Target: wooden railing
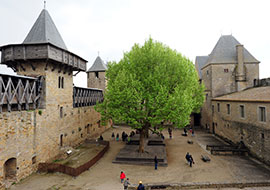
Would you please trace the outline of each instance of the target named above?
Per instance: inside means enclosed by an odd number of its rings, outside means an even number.
[[[77,87],[73,87],[73,107],[80,107],[91,106],[96,105],[97,102],[102,102],[103,100],[103,94],[102,90],[98,89],[86,88]]]
[[[21,76],[16,76],[4,74],[0,74],[0,113],[3,112],[7,111],[9,112],[15,110],[17,111],[35,109],[39,108],[39,101],[42,88],[42,84],[43,78],[41,77],[37,78]]]

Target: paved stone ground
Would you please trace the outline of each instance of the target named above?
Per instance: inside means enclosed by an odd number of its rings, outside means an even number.
[[[258,180],[270,180],[270,170],[266,169],[262,164],[255,162],[247,157],[233,156],[218,156],[210,155],[204,148],[205,144],[213,141],[212,135],[201,132],[196,132],[196,137],[185,137],[181,136],[182,130],[173,130],[173,139],[165,139],[167,151],[168,167],[159,167],[157,171],[154,170],[154,166],[144,166],[120,164],[113,164],[112,161],[120,150],[124,146],[124,142],[111,141],[110,149],[98,163],[93,166],[90,170],[83,173],[75,179],[67,175],[58,173],[54,174],[34,174],[9,188],[12,190],[54,190],[58,189],[63,190],[117,190],[124,189],[119,179],[120,171],[124,171],[132,184],[137,184],[140,179],[145,183],[170,183],[193,182],[246,182]],[[129,133],[131,129],[124,127],[118,127],[107,130],[103,135],[105,140],[109,140],[112,132],[121,134],[123,130]],[[185,160],[185,156],[186,152],[190,152],[195,160],[195,164],[192,168],[188,166]],[[211,162],[207,163],[203,162],[200,158],[203,153],[211,158]],[[264,188],[245,188],[246,190],[259,189],[263,190],[270,189],[269,186]],[[188,144],[187,139],[192,139],[195,144]],[[168,137],[167,131],[164,131],[165,138]],[[232,188],[227,190],[237,190]]]

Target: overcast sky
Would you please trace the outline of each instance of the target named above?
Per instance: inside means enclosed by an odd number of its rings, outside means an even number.
[[[245,0],[129,0],[47,0],[46,7],[58,29],[69,51],[75,53],[88,61],[87,69],[90,67],[99,53],[101,57],[104,61],[119,61],[122,57],[124,52],[129,51],[135,42],[142,44],[150,36],[155,40],[162,42],[194,61],[196,56],[210,54],[216,43],[221,35],[225,35],[232,34],[254,57],[260,61],[260,78],[270,77],[270,13],[269,9],[270,5],[270,1],[264,0],[253,1]],[[43,0],[0,0],[0,46],[12,43],[22,43],[44,6]],[[75,86],[82,86],[86,87],[86,73],[80,73],[74,80]],[[1,66],[0,72],[7,72],[7,69]]]

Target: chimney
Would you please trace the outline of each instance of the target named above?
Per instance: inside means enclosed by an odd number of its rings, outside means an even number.
[[[239,44],[240,45],[236,45],[237,59],[237,63],[238,63],[237,67],[237,71],[236,80],[239,81],[245,81],[245,77],[246,79],[245,75],[244,64],[244,60],[243,49],[244,49],[243,45]]]

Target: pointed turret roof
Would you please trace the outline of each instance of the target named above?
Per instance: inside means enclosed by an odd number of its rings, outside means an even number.
[[[199,75],[200,80],[202,77],[201,69],[207,64],[207,59],[208,61],[209,56],[196,56],[195,65],[197,71]]]
[[[240,43],[231,35],[225,35],[221,36],[211,53],[207,62],[207,64],[212,63],[237,63],[237,56],[236,45],[240,45]],[[244,48],[243,52],[244,56],[244,62],[247,63],[259,63],[259,61],[255,58]]]
[[[107,70],[107,66],[106,65],[103,61],[98,55],[97,57],[93,64],[89,70],[86,72],[92,72],[101,71],[105,71]]]
[[[38,18],[31,29],[24,41],[23,44],[27,44],[46,43],[50,43],[60,48],[67,50],[67,48],[63,40],[54,23],[47,10],[45,9],[43,9]]]

